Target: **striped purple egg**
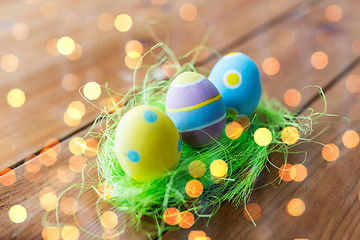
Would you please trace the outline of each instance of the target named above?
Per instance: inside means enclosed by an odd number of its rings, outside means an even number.
[[[167,94],[165,107],[167,115],[171,118],[181,135],[182,140],[186,143],[193,146],[201,146],[206,145],[218,139],[221,135],[225,127],[226,119],[225,105],[219,92],[213,84],[205,77],[200,74],[192,72],[184,72],[176,77],[170,86]]]

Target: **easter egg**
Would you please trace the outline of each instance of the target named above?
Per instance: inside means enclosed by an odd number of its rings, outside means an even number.
[[[259,102],[261,95],[261,86],[259,70],[253,60],[245,54],[236,52],[225,55],[217,62],[212,69],[209,76],[209,80],[216,86],[224,100],[228,113],[235,115],[239,114],[250,115],[256,108]]]
[[[165,112],[155,107],[146,105],[135,107],[126,113],[121,119],[116,129],[115,142],[115,150],[120,164],[125,173],[133,179],[139,182],[145,182],[153,180],[160,177],[168,171],[177,168],[181,154],[181,143],[179,134],[174,124]]]
[[[225,127],[226,119],[226,114],[224,102],[219,92],[213,84],[205,77],[200,74],[193,72],[185,72],[178,75],[171,84],[167,93],[165,106],[166,108],[166,112],[173,122],[180,133],[182,140],[186,143],[192,146],[201,146],[209,144],[220,137]]]

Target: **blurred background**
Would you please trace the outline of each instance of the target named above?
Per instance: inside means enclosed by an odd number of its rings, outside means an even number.
[[[37,193],[49,184],[59,192],[74,180],[72,166],[67,163],[71,155],[59,156],[62,147],[62,155],[69,144],[71,154],[77,155],[76,146],[72,148],[70,139],[87,131],[101,111],[92,104],[102,109],[112,109],[121,100],[100,87],[105,85],[117,92],[125,94],[131,86],[135,67],[155,62],[151,55],[139,60],[157,42],[166,42],[177,57],[201,46],[209,47],[192,52],[187,59],[197,55],[196,65],[206,75],[221,55],[236,51],[243,52],[253,58],[260,71],[265,94],[277,99],[292,111],[302,111],[310,106],[321,112],[324,106],[318,97],[318,88],[305,88],[310,85],[321,86],[329,97],[330,112],[348,118],[355,124],[359,123],[360,77],[359,63],[360,49],[360,2],[356,0],[226,0],[222,1],[212,0],[135,0],[123,1],[109,0],[95,1],[73,0],[3,0],[0,4],[0,171],[1,189],[6,197],[17,185],[20,190],[29,184],[33,184],[28,188]],[[159,68],[159,78],[170,78],[177,72],[171,61],[165,61]],[[347,125],[334,131],[323,142],[335,142],[339,147],[342,143],[341,136],[350,127]],[[88,156],[96,155],[98,141],[88,139],[82,143],[86,146]],[[263,224],[252,235],[255,240],[259,236],[273,236],[271,230]],[[296,230],[292,228],[291,236],[299,236],[293,232],[308,233],[305,237],[315,233],[310,225]],[[33,202],[18,198],[1,200],[9,206],[16,201],[30,207]],[[20,168],[39,154],[45,158],[29,168]],[[358,135],[353,133],[347,143],[354,148],[358,145]],[[260,192],[254,214],[259,215],[259,206],[266,202]],[[15,231],[29,231],[29,225],[23,225]],[[213,236],[223,237],[221,231],[214,231]],[[28,215],[39,215],[37,211],[31,212],[28,207]],[[8,209],[0,213],[8,219]],[[346,178],[342,183],[351,185],[350,179]],[[263,212],[275,217],[266,207]],[[318,156],[322,162],[321,150],[317,149]],[[61,185],[52,184],[52,177]],[[219,214],[220,223],[226,217]],[[253,225],[245,216],[251,230]],[[323,176],[312,173],[317,179]],[[42,230],[39,219],[38,230]],[[38,204],[34,208],[43,209]],[[52,146],[58,146],[51,152]],[[1,178],[7,172],[7,178]],[[284,226],[279,223],[279,230]],[[357,125],[351,125],[355,130]]]

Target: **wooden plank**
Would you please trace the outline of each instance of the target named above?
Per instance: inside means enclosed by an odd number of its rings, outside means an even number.
[[[225,203],[207,226],[207,219],[201,220],[190,229],[166,233],[163,239],[186,239],[191,231],[196,230],[205,231],[211,239],[358,239],[360,232],[357,214],[359,210],[359,165],[357,160],[359,153],[359,147],[352,149],[346,148],[342,142],[343,133],[348,130],[360,131],[358,108],[358,94],[350,93],[346,86],[351,84],[348,75],[344,76],[342,70],[348,66],[342,62],[356,63],[358,67],[349,74],[360,74],[359,58],[355,57],[351,50],[351,44],[359,36],[354,27],[347,27],[351,23],[355,24],[355,16],[351,10],[357,3],[353,1],[342,2],[344,19],[340,23],[333,26],[338,34],[333,35],[332,43],[327,45],[314,44],[315,39],[309,37],[308,41],[302,38],[302,43],[282,50],[269,40],[269,50],[283,57],[286,68],[270,94],[281,99],[284,91],[289,88],[299,89],[316,81],[316,85],[324,86],[331,85],[326,93],[328,104],[328,112],[344,117],[348,117],[353,121],[333,124],[329,130],[315,140],[325,144],[334,143],[340,148],[340,155],[335,162],[326,162],[322,156],[323,146],[318,144],[305,144],[298,149],[307,151],[308,155],[307,160],[304,164],[307,168],[308,175],[305,181],[276,184],[254,191],[249,203],[257,203],[261,208],[261,217],[256,221],[257,227],[244,218],[244,208],[235,209],[233,205]],[[320,14],[331,2],[327,1],[313,9],[307,16],[289,24],[284,24],[285,28],[290,29],[298,36],[307,27],[307,33],[315,32],[317,24],[326,21],[319,19]],[[308,60],[314,50],[322,50],[327,52],[329,57],[329,64],[319,78],[319,72],[310,68]],[[288,202],[294,198],[300,198],[305,202],[306,210],[300,217],[291,216],[287,211]],[[270,182],[278,176],[278,170],[270,166],[272,173],[263,172],[258,181],[258,187]],[[289,159],[291,164],[302,163],[304,155],[291,155]],[[316,102],[308,106],[318,111],[323,111],[323,102],[318,98]],[[303,101],[295,108],[300,109],[310,99],[306,96],[318,90],[314,88],[310,93],[303,93]],[[280,167],[284,161],[282,156],[272,156],[270,160]],[[301,46],[310,48],[298,53],[298,59],[293,53]],[[315,126],[315,133],[324,128],[328,124],[324,124]],[[330,120],[337,123],[341,118],[326,118],[322,121]],[[276,39],[276,34],[270,34],[267,39]],[[352,80],[353,89],[356,89],[356,80]],[[342,51],[337,54],[330,51]],[[270,77],[266,81],[274,81]],[[255,53],[255,59],[260,56]],[[255,45],[260,43],[251,41]],[[342,76],[338,79],[338,73]],[[336,80],[334,85],[332,79]],[[267,56],[277,56],[271,54]]]
[[[60,140],[91,122],[100,112],[82,99],[76,90],[66,91],[62,85],[62,79],[67,73],[74,73],[79,79],[77,85],[81,86],[90,81],[95,81],[102,85],[108,82],[110,87],[123,93],[129,88],[132,72],[124,66],[124,46],[129,40],[139,39],[147,50],[153,44],[144,28],[145,23],[150,19],[156,19],[169,28],[171,40],[170,45],[180,54],[192,49],[202,38],[209,25],[214,27],[214,35],[209,41],[209,46],[220,49],[282,14],[298,6],[301,0],[291,1],[271,1],[271,6],[267,0],[225,1],[219,2],[198,1],[194,3],[198,10],[196,19],[191,22],[183,21],[179,16],[180,2],[169,2],[165,5],[154,5],[147,1],[129,1],[120,3],[112,0],[100,2],[66,1],[57,2],[57,14],[51,18],[46,18],[41,16],[42,3],[25,5],[22,0],[4,2],[0,15],[3,22],[0,29],[0,44],[7,47],[0,51],[0,56],[10,53],[15,54],[19,61],[19,67],[13,72],[0,71],[0,78],[8,80],[0,82],[0,92],[2,97],[0,103],[0,126],[2,130],[0,149],[2,160],[0,164],[0,170],[43,148],[44,144],[48,139],[53,138]],[[83,47],[83,56],[78,61],[72,61],[63,56],[52,56],[47,53],[46,46],[50,39],[62,37],[66,35],[70,36]],[[120,13],[128,13],[133,19],[133,27],[128,33],[121,33],[114,29],[103,33],[96,26],[97,17],[104,13],[108,13],[114,16]],[[87,112],[77,127],[70,127],[65,124],[63,118],[68,106],[73,101],[80,101],[84,103]],[[26,98],[25,104],[21,107],[16,109],[9,106],[6,101],[6,96],[10,90],[16,88],[20,88],[25,92]],[[29,29],[28,39],[16,42],[11,34],[11,29],[16,22],[25,22]],[[104,93],[94,104],[99,104],[106,97]],[[30,0],[28,2],[36,3],[40,1]],[[77,80],[71,80],[76,85]]]
[[[325,161],[322,155],[323,146],[315,143],[305,145],[300,148],[308,152],[308,158],[304,164],[307,169],[307,176],[305,180],[300,182],[284,182],[279,185],[270,186],[254,191],[251,198],[250,203],[257,203],[261,208],[261,217],[256,221],[257,227],[244,218],[244,208],[235,209],[231,204],[224,204],[219,211],[211,220],[208,227],[205,220],[197,223],[189,230],[182,230],[166,233],[163,239],[185,239],[191,230],[201,230],[206,232],[211,239],[301,239],[356,239],[360,238],[360,232],[358,212],[360,207],[359,200],[360,185],[358,180],[360,176],[359,172],[360,166],[358,162],[359,146],[351,149],[345,147],[342,139],[346,131],[353,130],[360,133],[360,119],[357,109],[359,104],[358,94],[350,93],[346,85],[350,75],[360,76],[360,64],[357,67],[345,76],[326,93],[328,104],[328,113],[336,114],[342,117],[328,117],[322,120],[329,120],[333,122],[330,128],[315,140],[324,144],[334,143],[338,146],[340,154],[338,158],[332,162]],[[301,216],[291,216],[287,211],[287,203],[294,198],[300,198],[305,202],[306,210]],[[262,173],[259,186],[277,178],[278,171],[271,166],[271,172]],[[303,156],[292,155],[289,159],[291,164],[303,163]],[[323,111],[323,101],[318,99],[311,107],[318,111]],[[280,166],[283,161],[282,156],[277,156],[270,159]],[[315,132],[319,132],[328,124],[315,125]],[[351,122],[344,121],[338,122],[343,117],[351,118]],[[356,140],[348,139],[351,144]]]
[[[38,156],[33,158],[10,172],[0,177],[0,182],[10,185],[0,187],[0,214],[3,219],[0,236],[1,239],[8,239],[12,238],[25,239],[41,239],[43,232],[42,220],[45,213],[45,209],[51,210],[47,220],[56,227],[56,214],[55,207],[57,202],[60,223],[58,231],[62,231],[65,225],[77,226],[78,230],[80,230],[72,214],[72,203],[66,202],[66,199],[72,198],[72,200],[77,199],[80,189],[79,187],[75,187],[70,190],[65,192],[70,186],[74,185],[78,186],[82,184],[81,164],[72,164],[70,159],[75,156],[69,150],[69,144],[71,137],[60,144],[53,147],[53,151],[59,153],[56,155],[48,154],[47,158]],[[77,207],[76,216],[80,226],[90,232],[101,236],[105,230],[97,216],[97,212],[96,203],[98,196],[94,189],[89,188],[89,184],[93,184],[96,189],[96,184],[93,179],[98,179],[97,169],[88,164],[84,171],[86,186],[82,194],[77,202]],[[135,228],[130,228],[131,220],[126,214],[120,213],[110,205],[102,201],[98,209],[102,214],[107,211],[112,211],[118,215],[118,220],[117,229],[121,230],[124,226],[128,225],[123,236],[130,239],[147,239],[146,236],[135,231]],[[19,204],[27,209],[27,217],[24,223],[18,224],[11,222],[9,215],[9,211],[12,206]],[[51,158],[56,160],[52,166],[43,166],[39,163],[51,162]],[[80,239],[88,238],[91,236],[80,231]],[[95,157],[88,156],[91,163],[95,163]],[[16,177],[16,181],[11,185],[13,173]],[[76,136],[82,136],[86,133],[83,131]],[[61,193],[63,195],[58,202],[55,197],[60,197]]]

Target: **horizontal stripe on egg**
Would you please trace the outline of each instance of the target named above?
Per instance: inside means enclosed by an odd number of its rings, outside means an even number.
[[[207,128],[216,124],[222,121],[226,118],[226,114],[224,114],[224,115],[217,119],[207,124],[205,124],[201,126],[194,128],[180,131],[179,129],[179,131],[180,133],[184,133],[189,132],[201,130],[205,128]]]
[[[206,125],[223,118],[225,111],[224,104],[221,97],[220,99],[209,104],[192,110],[177,112],[167,112],[167,114],[171,119],[177,127],[178,131],[187,131],[193,129],[202,129]]]
[[[221,95],[219,94],[205,101],[195,105],[186,107],[173,109],[169,108],[166,108],[166,112],[171,113],[178,112],[182,112],[197,109],[210,104],[214,102],[219,100],[221,97]]]
[[[167,94],[166,101],[166,107],[170,109],[174,109],[187,107],[199,104],[219,94],[219,92],[213,84],[207,79],[204,76],[200,81],[196,81],[188,83],[179,84],[177,85],[171,84]],[[187,85],[193,83],[196,82],[196,85]]]

